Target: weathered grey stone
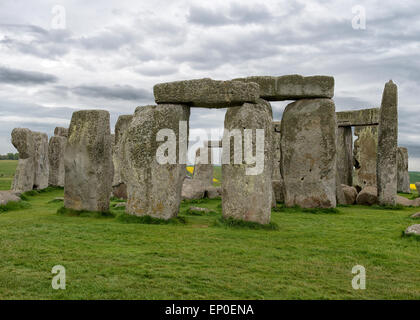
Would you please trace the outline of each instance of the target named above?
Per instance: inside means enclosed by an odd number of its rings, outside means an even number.
[[[203,181],[191,179],[184,179],[182,186],[182,192],[181,196],[182,200],[186,199],[189,200],[196,199],[200,199],[204,198],[206,189],[202,182]]]
[[[273,140],[272,149],[272,182],[274,198],[274,203],[279,202],[284,202],[283,188],[284,186],[283,179],[281,175],[280,167],[281,163],[281,132],[280,134],[281,126],[281,121],[272,121],[272,142]]]
[[[124,179],[122,177],[122,165],[124,153],[123,147],[124,137],[123,137],[129,126],[134,115],[120,115],[116,123],[115,128],[115,133],[113,153],[114,176],[113,179],[113,186],[117,187],[124,183]]]
[[[361,190],[357,196],[356,201],[357,204],[362,205],[370,205],[377,204],[378,202],[377,188],[373,186],[367,186],[362,190]]]
[[[224,126],[225,130],[223,142],[222,160],[222,208],[224,217],[266,224],[270,222],[272,199],[272,186],[271,182],[272,168],[272,114],[271,105],[265,100],[259,99],[257,104],[246,103],[239,107],[229,108],[226,113]],[[247,147],[243,147],[244,152],[255,154],[256,148],[261,148],[260,150],[264,152],[264,162],[263,167],[252,164],[246,164],[244,160],[245,155],[242,156],[242,162],[235,164],[234,157],[234,144],[227,133],[235,129],[244,137],[244,128],[251,131],[253,136],[252,143]],[[256,129],[264,129],[264,144],[260,144],[256,147]]]
[[[73,113],[69,130],[68,138],[65,150],[65,177],[64,204],[66,208],[70,208],[76,210],[99,211],[105,211],[109,210],[109,202],[111,193],[113,173],[113,168],[111,150],[110,123],[110,117],[109,112],[102,110],[81,110]]]
[[[0,205],[5,205],[10,202],[17,202],[21,200],[20,198],[15,192],[7,190],[8,191],[0,191]]]
[[[363,127],[357,127],[354,131],[357,138],[354,143],[354,167],[355,167],[353,179],[353,185],[359,190],[363,189],[366,186],[376,186],[377,182],[376,172],[377,158],[378,132],[376,126],[367,126]]]
[[[48,135],[44,133],[38,132],[33,132],[34,144],[35,149],[34,160],[34,184],[33,188],[40,190],[48,187],[49,179],[49,160],[48,156],[49,148],[48,139]]]
[[[418,213],[413,213],[415,214],[411,215],[411,218],[416,218],[414,219],[420,218],[420,212],[416,212]]]
[[[222,148],[222,142],[221,140],[215,141],[205,141],[204,144],[204,148],[208,147],[209,148]]]
[[[410,180],[408,170],[408,152],[407,148],[402,147],[398,147],[397,152],[397,191],[400,192],[405,193],[409,193],[411,192],[410,187]]]
[[[280,180],[272,180],[273,194],[274,192],[275,201],[278,202],[284,202],[284,183],[282,179]]]
[[[205,213],[209,213],[213,211],[207,208],[204,208],[200,207],[190,206],[189,209],[190,213],[192,210],[192,212]]]
[[[420,196],[420,182],[416,182],[415,184],[416,188],[417,191]]]
[[[397,86],[390,80],[385,86],[382,98],[380,113],[380,121],[378,133],[377,171],[377,177],[378,199],[380,204],[385,205],[395,205],[397,189],[397,158],[398,136],[398,112],[397,108],[398,100]]]
[[[156,84],[153,89],[156,103],[161,104],[165,103],[184,104],[193,107],[218,108],[222,108],[242,105],[244,102],[255,102],[259,97],[260,93],[258,84],[252,83],[247,83],[236,81],[219,81],[206,78],[199,79]]]
[[[213,167],[211,153],[211,148],[199,148],[196,150],[195,167],[194,165],[193,178],[195,180],[200,180],[204,186],[211,186],[213,183]],[[207,152],[207,157],[206,155]]]
[[[317,207],[327,208],[336,206],[336,119],[334,102],[330,99],[309,99],[297,101],[288,105],[283,113],[283,118],[281,124],[281,147],[282,157],[281,168],[284,181],[284,193],[286,206]]]
[[[362,126],[379,125],[379,108],[369,108],[371,109],[354,110],[337,112],[337,122],[338,126]]]
[[[343,191],[344,197],[344,203],[340,203],[340,204],[351,205],[355,203],[358,194],[356,188],[354,187],[342,184],[341,185],[341,190]]]
[[[64,136],[54,136],[50,138],[48,155],[49,161],[49,186],[55,186],[64,187],[64,179],[65,175],[64,158],[65,148],[67,140]]]
[[[211,199],[220,198],[222,194],[222,189],[221,187],[211,186],[207,186],[205,189],[205,195],[203,196],[207,196],[207,198]]]
[[[35,163],[34,159],[35,153],[35,145],[33,137],[33,133],[29,129],[23,128],[14,128],[11,134],[12,138],[12,143],[19,152],[19,159],[15,174],[14,179],[12,186],[12,190],[16,191],[25,192],[33,189],[34,184],[35,168]]]
[[[54,131],[54,135],[57,136],[61,136],[67,138],[68,136],[68,128],[60,127],[56,127]]]
[[[420,224],[416,224],[411,226],[410,226],[405,230],[405,234],[408,235],[420,235]]]
[[[304,77],[300,75],[286,75],[277,77],[269,76],[250,76],[252,77],[233,79],[237,81],[252,82],[259,84],[260,90],[260,97],[266,100],[271,101],[294,100],[300,99],[321,98],[332,98],[334,94],[334,78],[329,76],[314,76]]]
[[[415,206],[415,202],[412,200],[411,200],[399,195],[396,195],[396,204],[406,206]]]
[[[117,198],[122,199],[127,199],[127,187],[125,183],[122,182],[116,185],[113,185],[112,190],[112,195]]]
[[[353,183],[353,136],[351,127],[338,127],[337,132],[337,163],[338,183],[351,186]]]
[[[125,208],[126,207],[126,203],[124,202],[120,202],[116,204],[115,203],[114,208]]]
[[[187,152],[181,146],[188,141],[188,127],[185,128],[185,132],[179,131],[180,121],[188,122],[190,111],[189,107],[181,105],[161,104],[162,105],[138,107],[124,137],[126,140],[124,149],[123,174],[126,185],[128,198],[126,211],[130,214],[141,216],[147,215],[158,218],[165,219],[173,218],[178,214],[181,197],[182,185],[186,170],[185,160]],[[156,141],[158,132],[162,129],[171,129],[178,139],[173,144],[168,141],[166,145],[178,146],[175,161],[164,164],[158,163],[157,151],[163,149],[164,143]]]

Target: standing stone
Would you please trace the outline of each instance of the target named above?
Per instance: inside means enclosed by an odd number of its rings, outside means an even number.
[[[338,127],[337,132],[337,163],[338,183],[347,185],[351,186],[353,179],[353,136],[351,127]]]
[[[113,195],[118,198],[127,199],[127,191],[126,185],[124,182],[122,171],[123,153],[123,143],[124,139],[123,137],[134,115],[120,115],[115,126],[115,135],[113,153],[114,176],[113,179]]]
[[[54,136],[61,136],[67,138],[68,136],[68,128],[60,127],[56,127],[54,131]]]
[[[280,134],[281,126],[281,121],[273,121],[272,124],[272,157],[272,179],[273,193],[274,193],[273,197],[275,202],[284,202],[284,194],[283,196],[284,190],[283,179],[281,175],[280,167],[281,163],[281,132]]]
[[[266,224],[270,222],[272,199],[272,185],[271,181],[272,169],[272,112],[271,105],[265,100],[259,99],[257,104],[246,103],[241,106],[228,109],[226,113],[224,127],[225,129],[223,141],[222,160],[222,205],[223,217],[255,222],[262,224]],[[241,133],[241,143],[243,154],[239,163],[235,165],[234,158],[234,140],[238,138],[231,139],[227,133],[235,129]],[[260,155],[264,151],[263,158],[264,163],[259,165],[254,164],[247,164],[244,159],[246,154],[254,156],[256,154],[256,150],[260,150]],[[256,129],[263,129],[264,144],[256,142]],[[244,137],[245,129],[252,133],[252,142],[247,146],[243,145],[246,140]]]
[[[410,187],[410,180],[408,170],[408,152],[407,148],[403,147],[398,147],[397,152],[397,179],[398,177],[397,184],[397,191],[403,193],[409,193],[411,192]]]
[[[49,177],[49,166],[48,151],[49,147],[48,142],[48,135],[44,133],[38,132],[33,132],[35,150],[34,159],[35,163],[34,164],[34,184],[33,188],[39,190],[43,189],[48,187]]]
[[[397,164],[398,130],[398,112],[397,108],[398,100],[397,86],[390,80],[385,86],[382,98],[380,114],[380,120],[378,134],[377,170],[377,178],[378,200],[380,205],[395,205],[396,201],[397,187]]]
[[[34,163],[35,146],[32,132],[28,129],[24,128],[14,128],[11,134],[12,138],[12,143],[19,153],[19,159],[15,174],[14,179],[12,186],[13,191],[25,192],[33,189],[34,181],[35,161]]]
[[[196,152],[195,164],[193,174],[193,180],[197,180],[201,181],[204,187],[213,185],[213,165],[211,161],[211,149],[203,147],[204,148],[198,148]],[[206,155],[206,150],[207,152],[207,158]]]
[[[64,202],[65,207],[76,210],[99,211],[103,212],[109,210],[109,203],[111,192],[113,173],[112,157],[111,152],[110,119],[109,112],[102,110],[81,110],[73,113],[69,130],[68,139],[65,151],[65,179]]]
[[[138,107],[124,137],[124,152],[123,173],[127,189],[128,202],[125,210],[130,214],[141,216],[146,215],[162,219],[169,219],[177,216],[180,207],[182,185],[186,170],[186,161],[187,153],[186,146],[188,139],[188,128],[187,123],[189,119],[190,111],[189,107],[181,105],[162,104],[142,107]],[[161,142],[157,141],[157,136],[161,128],[176,134],[171,141]],[[173,155],[175,159],[165,164],[158,163],[157,156],[157,151],[162,152],[166,150],[169,156]],[[183,130],[181,120],[186,127]],[[176,147],[173,154],[171,147]],[[169,148],[164,150],[165,144]]]
[[[368,186],[376,186],[377,182],[377,175],[376,171],[377,159],[378,133],[376,126],[361,126],[355,128],[355,135],[357,138],[354,143],[354,167],[355,167],[353,179],[353,184],[359,191]]]
[[[49,186],[55,186],[64,187],[65,169],[64,160],[65,147],[68,139],[63,136],[54,136],[50,138],[48,155],[49,159]]]
[[[285,188],[285,203],[288,207],[297,205],[306,208],[318,207],[327,208],[336,206],[336,119],[334,102],[330,99],[309,99],[297,101],[288,105],[283,113],[283,118],[281,122],[281,141],[282,163],[281,167]]]

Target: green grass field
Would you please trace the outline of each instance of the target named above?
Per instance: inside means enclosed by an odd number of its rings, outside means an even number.
[[[419,209],[413,208],[391,210],[358,206],[338,208],[339,213],[312,213],[297,209],[283,209],[279,207],[272,214],[272,221],[278,225],[278,230],[257,230],[219,226],[216,222],[221,218],[220,200],[200,200],[181,204],[180,217],[186,218],[186,223],[156,225],[125,222],[120,216],[125,210],[111,208],[116,217],[101,218],[69,216],[56,214],[63,202],[52,200],[63,195],[63,190],[56,189],[28,197],[29,208],[0,213],[0,299],[420,299],[420,241],[416,238],[402,237],[402,231],[408,226],[417,222],[409,216]],[[51,286],[52,275],[51,270],[54,265],[63,265],[66,269],[66,290],[53,290]],[[363,265],[366,269],[366,290],[353,290],[351,268],[356,265]],[[186,214],[190,205],[210,208],[215,212],[200,216]]]
[[[0,160],[0,190],[9,190],[11,187],[18,160]]]

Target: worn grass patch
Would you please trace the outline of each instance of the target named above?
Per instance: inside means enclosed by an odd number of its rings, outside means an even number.
[[[217,227],[235,228],[240,229],[266,230],[278,230],[279,228],[277,224],[273,222],[268,223],[270,224],[265,224],[265,225],[254,222],[244,221],[231,218],[224,218],[222,217],[214,221],[214,226]]]
[[[404,210],[406,207],[400,204],[395,204],[397,205],[372,205],[373,210],[374,209],[387,210]],[[410,207],[412,207],[411,205]]]
[[[31,206],[28,202],[24,201],[11,201],[6,204],[0,205],[0,213],[1,213],[9,211],[27,209],[31,207]]]
[[[140,224],[150,224],[157,225],[170,224],[175,225],[186,224],[187,222],[185,217],[183,217],[179,216],[168,220],[156,218],[149,216],[137,216],[125,213],[121,213],[123,214],[118,215],[116,220],[123,223]]]
[[[98,218],[111,218],[116,217],[114,216],[116,215],[111,212],[99,212],[95,211],[77,210],[66,208],[63,206],[57,210],[57,214],[59,215],[70,216],[87,217]]]
[[[336,208],[302,208],[298,206],[288,207],[287,207],[283,204],[279,204],[274,208],[272,208],[272,211],[277,212],[287,212],[285,213],[301,212],[315,214],[339,214],[340,210]]]

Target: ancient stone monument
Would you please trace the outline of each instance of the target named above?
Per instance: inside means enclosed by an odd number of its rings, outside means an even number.
[[[410,180],[408,170],[408,152],[407,148],[402,147],[398,147],[397,152],[397,191],[403,193],[409,193],[411,192],[410,187]]]
[[[173,218],[178,214],[181,196],[182,183],[185,175],[187,150],[181,150],[181,146],[188,142],[188,125],[185,126],[185,136],[179,128],[181,120],[187,125],[190,113],[189,107],[177,104],[161,104],[137,108],[124,136],[124,149],[123,174],[127,189],[128,199],[126,209],[127,213],[140,216],[148,215],[156,218],[167,219]],[[162,162],[166,159],[157,159],[158,148],[162,148],[165,144],[157,141],[158,132],[162,129],[170,129],[175,135],[169,143],[167,152],[168,156],[172,155],[175,159],[168,159],[168,163]],[[169,149],[172,143],[177,146],[173,155]]]
[[[223,141],[222,159],[229,159],[228,163],[222,162],[222,209],[224,217],[266,224],[270,222],[272,198],[272,186],[271,182],[272,168],[272,114],[271,105],[265,100],[259,99],[257,104],[246,103],[239,107],[229,108],[226,113],[224,126],[225,130]],[[231,140],[226,130],[230,132],[236,129],[240,132],[239,138],[243,147],[244,152],[254,152],[259,147],[263,147],[264,162],[262,171],[254,175],[247,172],[250,168],[257,167],[257,164],[247,164],[245,160],[238,164],[235,164],[235,158],[236,152],[234,139],[239,139],[236,137]],[[244,128],[253,130],[253,136],[257,135],[255,129],[264,129],[264,146],[257,146],[256,138],[252,138],[252,143],[245,145]],[[241,141],[244,136],[244,142]]]
[[[48,138],[47,134],[38,132],[33,132],[35,154],[34,159],[35,163],[34,170],[34,188],[39,190],[48,187],[49,173],[48,147]]]
[[[34,183],[35,161],[34,162],[35,154],[35,144],[32,132],[28,129],[24,128],[14,128],[11,134],[12,138],[12,143],[19,153],[19,159],[12,186],[12,190],[16,191],[25,192],[33,189]]]
[[[81,110],[73,113],[69,129],[67,142],[65,150],[65,177],[64,204],[66,208],[77,210],[98,211],[103,212],[108,210],[112,186],[113,168],[111,150],[110,121],[110,117],[108,112],[103,110]]]
[[[380,205],[395,205],[396,201],[397,187],[397,163],[398,129],[398,113],[397,106],[398,102],[397,87],[391,80],[385,86],[382,98],[379,120],[378,141],[377,164],[377,178],[378,200]]]
[[[376,186],[377,182],[376,174],[377,152],[378,139],[377,128],[376,126],[360,126],[355,128],[355,134],[358,138],[354,141],[354,167],[355,167],[353,179],[353,185],[359,190],[363,189],[366,186]]]
[[[336,206],[336,126],[337,126],[334,102],[330,99],[303,99],[288,105],[283,113],[281,125],[281,148],[282,156],[281,167],[285,188],[285,206],[293,206],[297,205],[305,208],[312,207],[330,208]]]
[[[198,180],[202,182],[204,186],[208,186],[213,184],[213,174],[212,153],[211,148],[207,147],[198,148],[196,151],[196,155],[194,168],[193,175],[193,180]]]
[[[273,197],[275,202],[284,202],[284,185],[283,180],[280,169],[281,163],[281,132],[280,134],[281,126],[281,121],[273,121],[272,124],[272,177]]]
[[[65,148],[67,141],[67,130],[63,131],[64,128],[57,127],[54,132],[56,134],[50,138],[48,155],[49,159],[49,186],[55,186],[64,187],[65,170],[64,163],[64,158]]]
[[[118,119],[115,126],[115,135],[113,151],[114,176],[113,179],[113,195],[118,198],[127,199],[127,188],[123,178],[122,168],[122,164],[124,155],[123,144],[124,139],[124,135],[134,115],[121,115]]]

